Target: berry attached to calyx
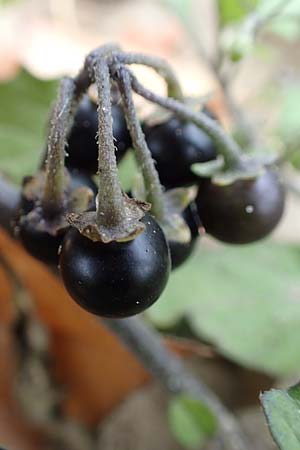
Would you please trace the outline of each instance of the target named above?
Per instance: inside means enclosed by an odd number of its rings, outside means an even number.
[[[44,211],[42,200],[42,196],[44,189],[46,176],[44,171],[40,171],[34,177],[26,177],[23,183],[23,187],[17,213],[18,221],[15,231],[18,237],[27,251],[36,258],[48,264],[57,265],[59,258],[58,254],[66,230],[69,226],[66,217],[70,210],[80,212],[90,209],[95,203],[95,197],[93,191],[93,181],[88,175],[70,174],[65,170],[65,201],[61,210]]]
[[[199,178],[192,172],[191,167],[194,164],[209,161],[215,159],[217,155],[215,145],[206,133],[192,123],[183,121],[176,117],[175,116],[163,123],[152,126],[144,125],[145,134],[147,143],[151,151],[153,159],[155,160],[161,183],[167,188],[179,187],[199,182]]]
[[[98,169],[98,146],[97,142],[98,124],[97,106],[86,94],[83,98],[79,106],[74,119],[74,123],[69,135],[68,141],[68,145],[66,149],[66,166],[71,169],[77,169],[86,171],[86,172],[95,174]],[[127,129],[125,118],[121,107],[117,104],[112,104],[113,132],[115,140],[116,152],[117,161],[123,157],[131,142],[129,133]]]
[[[233,244],[244,244],[253,242],[261,239],[268,235],[274,229],[281,219],[284,210],[285,196],[285,191],[279,179],[278,173],[267,168],[264,173],[256,178],[247,180],[238,180],[231,184],[223,186],[215,184],[209,180],[202,183],[196,201],[201,221],[207,233],[222,241]]]
[[[72,228],[67,232],[64,240],[60,257],[60,269],[65,286],[72,298],[81,306],[88,311],[97,315],[112,318],[125,317],[137,314],[149,307],[159,298],[166,285],[170,270],[170,260],[169,249],[163,232],[151,215],[147,214],[142,218],[146,230],[129,242],[114,242],[108,243],[95,242],[80,234],[78,230]]]
[[[47,264],[57,265],[59,257],[58,255],[60,246],[62,242],[65,230],[54,234],[43,230],[42,225],[40,228],[38,220],[34,220],[33,216],[29,214],[20,222],[18,235],[25,249],[34,257]],[[42,217],[40,221],[43,221]]]
[[[199,229],[201,225],[197,210],[197,205],[193,202],[183,211],[182,215],[191,232],[191,238],[189,242],[182,242],[171,240],[168,241],[171,256],[172,270],[180,266],[190,257],[194,250],[199,236]]]

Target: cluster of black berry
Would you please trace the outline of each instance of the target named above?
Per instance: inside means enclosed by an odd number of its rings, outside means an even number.
[[[166,285],[170,271],[185,262],[192,252],[202,229],[221,241],[237,244],[251,243],[268,235],[278,223],[283,213],[285,194],[274,165],[267,166],[242,155],[234,141],[226,135],[214,117],[205,109],[195,112],[186,105],[175,77],[168,65],[157,58],[125,53],[114,47],[107,46],[92,52],[86,59],[85,66],[76,78],[66,78],[62,81],[59,95],[50,119],[47,154],[37,175],[24,180],[18,223],[19,236],[26,249],[36,257],[46,262],[58,265],[66,288],[74,300],[90,312],[107,317],[126,317],[143,311],[158,299]],[[136,198],[122,192],[118,177],[118,163],[132,147],[143,177],[143,198]],[[127,66],[133,63],[142,63],[152,67],[165,76],[169,90],[169,97],[160,97],[141,86]],[[141,125],[134,107],[132,91],[169,110],[169,115],[153,123],[144,121]],[[91,83],[97,87],[97,103],[86,93]],[[201,167],[210,168],[205,177],[202,173]],[[195,186],[192,199],[190,186]],[[98,185],[94,182],[97,175]]]

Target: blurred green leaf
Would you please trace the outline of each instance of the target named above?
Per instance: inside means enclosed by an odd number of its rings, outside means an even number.
[[[126,152],[126,154],[119,165],[119,172],[120,180],[122,187],[125,192],[127,192],[131,190],[134,183],[138,168],[136,162],[133,151],[131,150]]]
[[[199,401],[185,395],[180,395],[173,398],[169,404],[168,415],[170,427],[174,435],[180,444],[185,447],[190,449],[199,448],[205,443],[205,441],[215,433],[217,427],[217,423],[215,418],[207,407]]]
[[[18,1],[21,1],[19,0],[0,0],[0,6],[4,5]]]
[[[300,170],[300,159],[299,144],[296,149],[293,152],[290,159],[292,164],[294,168]]]
[[[218,0],[219,16],[221,25],[227,25],[233,22],[238,21],[242,19],[250,12],[255,8],[259,0]]]
[[[57,86],[57,81],[42,81],[37,79],[23,69],[14,80],[0,84],[0,170],[6,173],[16,181],[20,181],[24,175],[28,175],[32,173],[37,166],[45,140],[45,129],[50,105],[55,97]]]
[[[300,128],[299,124],[300,112],[300,85],[293,85],[286,88],[282,94],[281,103],[281,108],[278,127],[280,136],[286,143],[290,145],[294,145],[296,148],[299,147],[300,141]]]
[[[266,392],[261,395],[261,400],[268,424],[269,428],[274,439],[280,450],[300,450],[300,384],[299,384],[287,390],[275,390],[275,389]]]
[[[297,342],[300,342],[300,249],[291,245],[276,244],[267,242],[243,246],[226,246],[208,249],[200,245],[195,255],[181,268],[173,272],[167,287],[159,301],[150,309],[148,313],[154,324],[162,328],[169,328],[177,324],[185,316],[195,334],[216,346],[219,352],[245,366],[256,368],[271,374],[281,375],[299,372],[300,362],[300,354]]]

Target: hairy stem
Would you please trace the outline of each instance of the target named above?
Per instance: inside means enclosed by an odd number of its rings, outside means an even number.
[[[250,450],[250,446],[247,441],[234,417],[225,407],[214,393],[203,383],[199,377],[194,377],[186,368],[179,358],[169,352],[163,344],[158,333],[147,325],[137,318],[131,318],[124,320],[104,320],[106,326],[113,331],[143,364],[165,387],[171,394],[187,394],[204,403],[208,406],[218,419],[220,432],[219,436],[224,450]]]
[[[44,213],[50,217],[59,213],[64,209],[65,199],[64,193],[65,189],[65,167],[64,163],[65,157],[65,149],[67,137],[72,121],[75,110],[75,103],[74,95],[75,87],[74,80],[66,77],[62,79],[58,97],[53,109],[50,120],[50,127],[48,141],[48,148],[46,166],[46,177],[45,186],[42,199],[42,205]]]
[[[172,111],[181,118],[192,122],[207,133],[216,144],[225,161],[225,166],[232,167],[239,167],[241,164],[241,159],[242,153],[237,143],[219,126],[217,122],[205,114],[200,112],[194,112],[182,103],[174,99],[169,98],[165,98],[156,94],[143,86],[131,72],[132,88],[136,93],[150,101]]]
[[[99,57],[95,64],[95,76],[98,95],[98,119],[99,133],[98,138],[99,152],[98,165],[99,189],[98,196],[97,219],[98,225],[110,226],[111,225],[118,225],[124,221],[124,203],[122,191],[118,176],[118,172],[113,135],[112,115],[110,93],[110,75],[108,66],[104,59]]]
[[[117,71],[118,83],[122,98],[124,112],[128,128],[130,132],[137,161],[142,171],[146,190],[146,200],[152,204],[151,210],[153,214],[158,220],[163,219],[164,213],[163,191],[156,168],[149,149],[136,112],[132,94],[131,79],[128,71],[125,66],[119,66]]]
[[[95,49],[88,54],[85,60],[85,64],[78,74],[75,79],[76,91],[76,96],[81,96],[95,80],[94,71],[94,66],[96,58],[102,58],[106,57],[110,55],[114,52],[118,52],[122,50],[119,45],[115,43],[109,43]]]
[[[173,70],[169,64],[162,58],[155,56],[150,55],[146,55],[139,53],[127,53],[123,52],[121,53],[113,53],[112,58],[123,64],[128,65],[136,64],[148,66],[158,72],[165,80],[167,84],[168,90],[168,96],[183,101],[183,93],[179,82]]]

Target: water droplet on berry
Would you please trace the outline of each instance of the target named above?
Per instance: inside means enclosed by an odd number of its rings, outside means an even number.
[[[247,214],[251,214],[254,212],[254,208],[253,205],[247,205],[245,209],[245,210]]]

